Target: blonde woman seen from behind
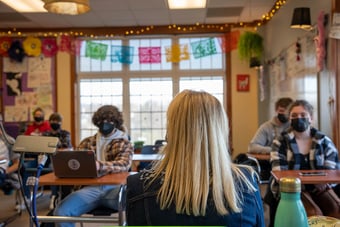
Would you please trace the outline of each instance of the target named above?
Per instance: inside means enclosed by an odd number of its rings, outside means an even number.
[[[206,225],[241,226],[245,227],[252,226],[264,226],[264,214],[258,184],[258,176],[251,167],[233,164],[229,154],[229,129],[227,116],[220,102],[213,96],[205,92],[186,90],[177,95],[170,104],[167,113],[167,143],[163,150],[163,159],[153,164],[151,168],[129,177],[127,181],[127,219],[128,225]]]

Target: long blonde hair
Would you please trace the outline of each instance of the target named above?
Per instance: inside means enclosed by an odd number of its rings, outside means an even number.
[[[158,199],[162,210],[170,207],[170,205],[175,204],[177,213],[184,213],[189,215],[202,216],[206,214],[208,195],[211,190],[214,203],[218,213],[222,215],[228,214],[227,206],[234,212],[241,212],[241,207],[242,199],[238,189],[238,185],[234,179],[241,178],[252,192],[256,190],[239,168],[231,162],[229,152],[229,129],[227,116],[220,102],[213,96],[205,92],[201,92],[188,90],[184,90],[175,97],[169,106],[167,113],[167,145],[163,148],[164,157],[161,161],[155,164],[155,179],[165,173],[163,183],[158,194]]]

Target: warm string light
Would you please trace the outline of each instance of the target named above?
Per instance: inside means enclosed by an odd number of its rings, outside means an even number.
[[[77,37],[89,37],[94,39],[104,37],[117,37],[146,34],[152,31],[154,35],[158,30],[160,34],[165,32],[170,33],[188,33],[199,32],[200,29],[204,29],[205,31],[210,30],[213,32],[223,32],[228,31],[233,28],[249,28],[253,27],[255,31],[261,26],[265,24],[272,19],[272,18],[280,9],[286,2],[286,0],[277,0],[269,12],[263,15],[262,14],[262,19],[254,22],[243,22],[223,24],[203,24],[197,23],[193,25],[176,25],[176,24],[165,26],[157,26],[137,27],[133,29],[128,29],[125,31],[120,31],[108,33],[96,32],[96,35],[92,32],[88,33],[84,31],[70,31],[66,32],[54,31],[41,32],[43,31],[35,32],[29,32],[19,31],[15,28],[5,31],[0,32],[0,37],[6,36],[15,37],[26,37],[30,36],[43,37],[57,37],[63,35],[67,35]],[[168,31],[163,31],[165,27]]]

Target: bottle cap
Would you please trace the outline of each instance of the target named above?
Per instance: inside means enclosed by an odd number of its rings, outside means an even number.
[[[287,177],[280,179],[280,191],[283,192],[301,192],[301,182],[299,178]]]

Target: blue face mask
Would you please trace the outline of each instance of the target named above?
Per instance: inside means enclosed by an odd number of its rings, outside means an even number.
[[[299,132],[303,132],[307,130],[309,126],[309,123],[308,118],[293,118],[295,119],[291,119],[291,126],[295,131]]]
[[[115,128],[113,124],[112,123],[104,122],[105,123],[101,123],[99,126],[99,131],[105,136],[110,134],[114,129]]]

